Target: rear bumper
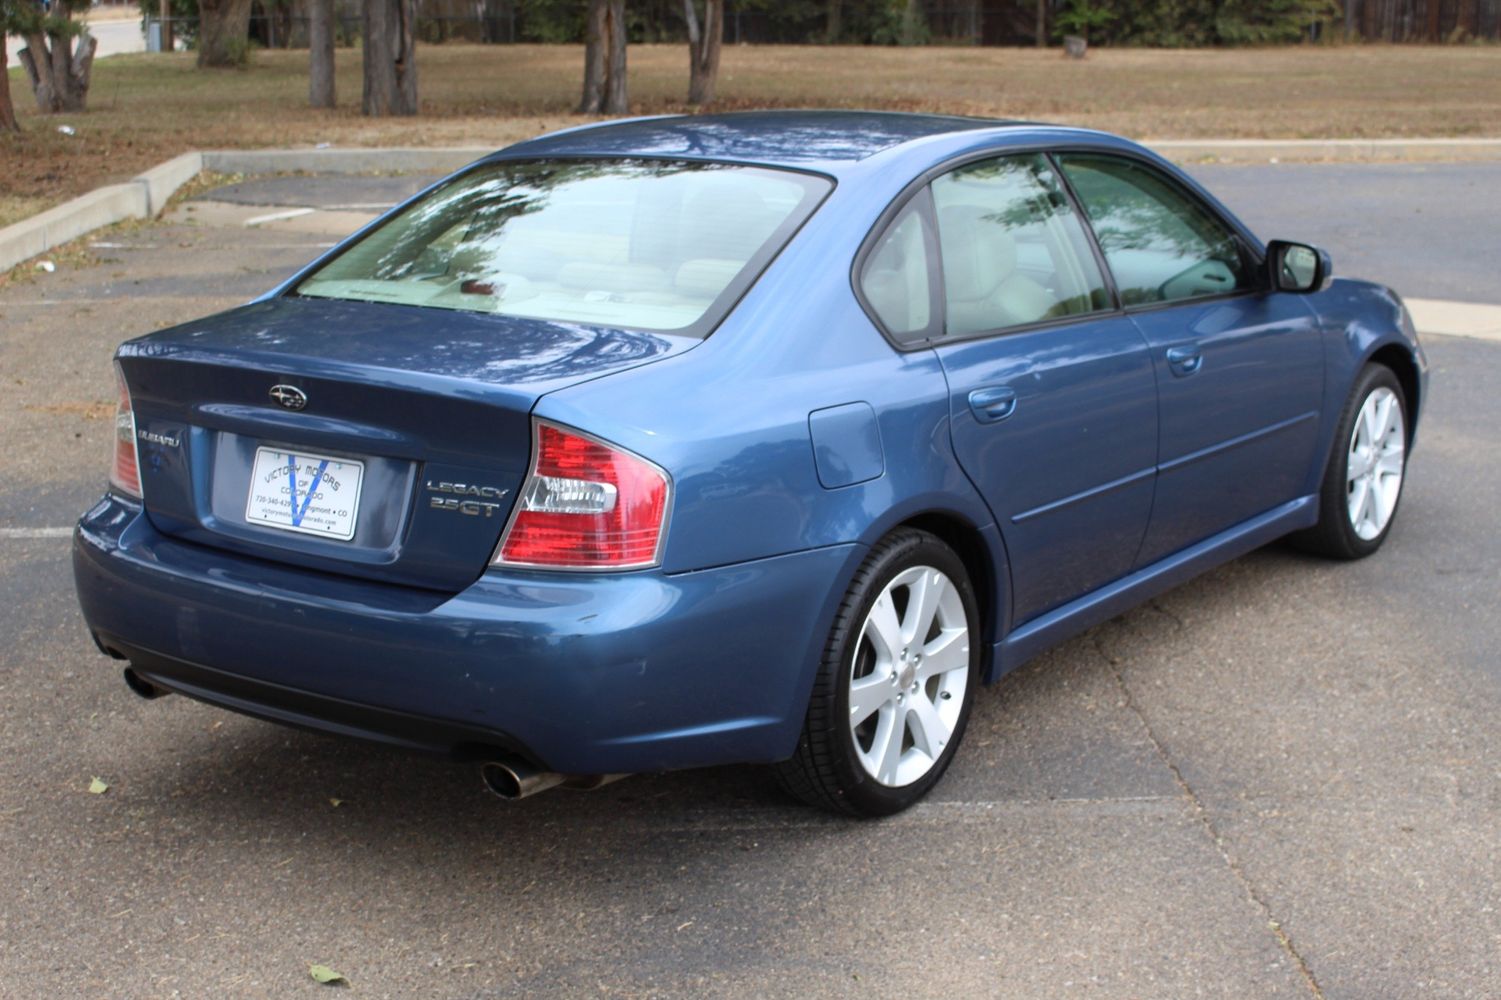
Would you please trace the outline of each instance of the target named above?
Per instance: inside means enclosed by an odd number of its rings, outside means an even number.
[[[571,774],[615,773],[782,759],[794,749],[827,626],[857,558],[856,546],[836,546],[686,574],[635,573],[588,575],[490,572],[455,596],[296,569],[168,538],[156,531],[137,506],[109,496],[80,520],[73,544],[74,575],[84,617],[101,644],[126,656],[146,679],[208,702],[275,721],[467,757],[501,749],[522,754],[544,768]]]

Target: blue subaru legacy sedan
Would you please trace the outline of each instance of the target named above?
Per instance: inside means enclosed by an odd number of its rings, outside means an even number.
[[[559,784],[586,788],[626,773],[744,762],[772,763],[788,790],[812,803],[861,815],[892,814],[938,782],[959,745],[977,689],[1054,644],[1200,572],[1285,535],[1337,559],[1371,555],[1391,531],[1428,370],[1403,302],[1387,287],[1331,277],[1328,254],[1298,242],[1261,242],[1195,182],[1139,145],[1096,131],[964,118],[853,112],[761,112],[621,121],[542,136],[486,157],[399,206],[252,304],[125,343],[118,351],[119,411],[109,491],[77,526],[73,566],[87,627],[139,695],[175,692],[257,717],[476,760],[492,790],[513,798]]]

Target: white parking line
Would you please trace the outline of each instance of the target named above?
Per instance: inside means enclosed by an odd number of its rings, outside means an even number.
[[[1446,334],[1501,342],[1501,306],[1472,303],[1408,298],[1404,300],[1420,333]]]
[[[72,537],[73,527],[42,527],[40,528],[0,528],[0,540],[44,539],[49,538],[61,538]]]
[[[317,210],[305,207],[284,210],[252,217],[244,220],[243,225],[248,228],[274,222],[286,220],[312,214]]]

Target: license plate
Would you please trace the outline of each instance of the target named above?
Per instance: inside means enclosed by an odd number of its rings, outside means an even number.
[[[263,447],[255,452],[245,518],[247,522],[261,524],[283,530],[342,540],[351,540],[355,531],[364,463],[313,454]]]

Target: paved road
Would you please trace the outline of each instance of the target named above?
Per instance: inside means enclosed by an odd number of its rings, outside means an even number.
[[[784,802],[754,768],[636,777],[591,794],[552,793],[509,807],[483,795],[471,770],[250,721],[175,697],[147,704],[129,695],[79,627],[63,539],[26,533],[67,523],[98,494],[110,435],[108,351],[122,338],[244,300],[317,251],[321,213],[250,229],[203,203],[171,221],[101,237],[103,262],[0,289],[1,422],[9,448],[0,453],[0,947],[0,996],[284,996],[315,991],[306,963],[324,962],[351,976],[356,996],[829,996],[1493,998],[1501,994],[1501,675],[1498,670],[1501,545],[1492,514],[1501,486],[1500,344],[1430,337],[1436,382],[1398,526],[1378,558],[1336,566],[1272,547],[1249,556],[1060,648],[983,693],[961,757],[931,802],[886,823],[845,823]],[[1444,247],[1421,247],[1411,283],[1442,281]],[[1289,175],[1248,171],[1229,199]],[[1383,239],[1408,235],[1408,213],[1390,215]],[[365,200],[341,182],[339,211]],[[103,796],[85,791],[96,774],[111,785]]]
[[[1336,272],[1388,283],[1409,297],[1501,304],[1501,283],[1497,279],[1497,262],[1501,260],[1501,166],[1489,163],[1461,164],[1290,164],[1270,166],[1200,165],[1189,169],[1262,237],[1310,241],[1332,250]]]

